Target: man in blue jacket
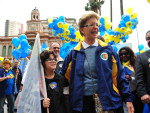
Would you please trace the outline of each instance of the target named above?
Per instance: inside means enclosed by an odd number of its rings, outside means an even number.
[[[14,90],[14,82],[15,84],[14,79],[14,75],[12,70],[11,69],[12,64],[9,59],[5,59],[2,63],[3,68],[1,69],[0,70],[0,113],[4,113],[4,103],[6,98],[7,98],[8,104],[8,113],[14,113],[14,94],[13,96]]]

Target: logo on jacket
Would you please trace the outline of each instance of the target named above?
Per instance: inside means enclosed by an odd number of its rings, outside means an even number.
[[[57,83],[55,82],[51,82],[49,85],[51,89],[56,89],[57,87]]]
[[[108,54],[106,52],[102,52],[104,53],[101,53],[100,57],[102,58],[100,59],[107,60],[108,60]]]

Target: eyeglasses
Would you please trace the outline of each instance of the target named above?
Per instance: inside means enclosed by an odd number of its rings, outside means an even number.
[[[46,60],[46,61],[55,62],[57,61],[57,59],[53,59],[49,58],[47,59]]]
[[[149,40],[150,40],[150,37],[146,37],[146,41]]]
[[[6,63],[2,63],[5,64],[11,64],[7,62],[4,62]]]
[[[61,49],[58,47],[53,47],[53,49]]]
[[[128,55],[130,54],[128,53],[120,53],[119,56]]]
[[[98,27],[101,25],[97,23],[93,23],[91,24],[87,24],[82,27],[91,27],[95,26]]]

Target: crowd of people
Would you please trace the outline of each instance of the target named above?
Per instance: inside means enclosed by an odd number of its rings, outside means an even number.
[[[144,104],[148,104],[150,108],[150,75],[150,50],[136,56],[133,51],[130,47],[122,47],[118,53],[113,49],[111,45],[107,44],[102,37],[98,37],[99,27],[99,16],[95,12],[90,12],[83,15],[79,20],[79,29],[80,33],[84,38],[84,40],[78,43],[78,45],[71,50],[64,60],[60,56],[60,46],[58,42],[54,42],[49,46],[49,50],[45,50],[40,53],[40,58],[44,71],[45,82],[47,93],[47,98],[41,99],[41,105],[42,113],[125,113],[124,108],[126,108],[128,113],[143,113],[144,108]],[[18,92],[22,90],[23,86],[21,81],[23,77],[21,71],[18,67],[18,60],[14,59],[13,65],[10,60],[6,59],[2,63],[2,67],[0,70],[0,113],[4,113],[4,105],[6,98],[8,103],[7,107],[8,109],[8,113],[14,113],[14,103],[17,96]],[[146,40],[150,48],[150,30],[146,34]]]

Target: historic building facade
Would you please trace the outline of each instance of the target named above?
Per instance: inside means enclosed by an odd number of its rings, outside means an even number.
[[[41,45],[44,41],[45,42],[47,46],[51,46],[49,45],[53,42],[58,42],[61,46],[64,42],[64,40],[60,40],[60,38],[56,36],[53,36],[52,31],[53,30],[48,27],[48,23],[47,19],[45,20],[40,20],[40,14],[38,9],[36,8],[32,10],[31,15],[31,19],[26,22],[27,24],[27,29],[25,33],[26,36],[28,41],[31,46],[32,49],[33,47],[36,35],[38,34],[40,35]],[[18,34],[17,36],[1,36],[0,39],[0,56],[10,58],[12,58],[12,51],[14,48],[11,42],[13,37],[18,37],[22,34]],[[69,24],[72,24],[76,29],[77,27],[76,19],[72,18],[66,18],[66,22]]]

